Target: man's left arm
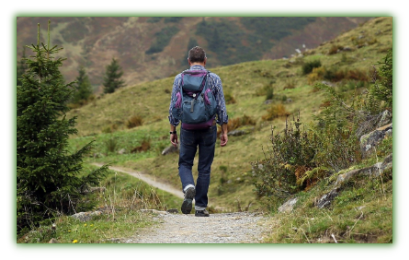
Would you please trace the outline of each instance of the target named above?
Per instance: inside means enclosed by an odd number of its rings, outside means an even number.
[[[215,92],[215,96],[217,103],[217,124],[221,125],[222,131],[220,138],[221,142],[221,146],[225,146],[226,145],[228,141],[227,132],[228,117],[226,107],[223,90],[221,80],[217,75],[213,81],[214,85]]]

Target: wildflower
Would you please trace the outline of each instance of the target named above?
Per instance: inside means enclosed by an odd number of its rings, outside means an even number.
[[[68,230],[69,234],[71,231],[72,230]]]
[[[93,225],[94,224],[89,225],[92,227]]]
[[[78,243],[78,240],[73,240],[72,244],[73,243]]]
[[[88,224],[84,224],[84,227],[88,226],[86,225]]]

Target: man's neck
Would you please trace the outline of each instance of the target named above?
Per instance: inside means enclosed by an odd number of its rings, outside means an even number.
[[[195,63],[191,63],[190,66],[199,65],[204,67],[206,65],[204,63],[198,62],[193,62]]]

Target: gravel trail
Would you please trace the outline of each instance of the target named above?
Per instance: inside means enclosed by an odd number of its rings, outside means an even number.
[[[193,213],[188,215],[180,214],[174,214],[162,211],[153,211],[152,215],[154,220],[159,221],[159,223],[149,228],[143,229],[133,236],[129,238],[122,239],[117,242],[124,243],[207,243],[260,243],[263,238],[262,234],[264,222],[264,218],[261,214],[257,213],[242,212],[230,213],[212,214],[208,217],[195,217]]]

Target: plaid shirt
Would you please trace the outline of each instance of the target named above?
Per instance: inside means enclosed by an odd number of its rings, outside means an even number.
[[[217,103],[217,114],[216,123],[220,125],[228,123],[228,118],[222,86],[221,80],[219,76],[213,73],[210,73],[209,78],[210,88],[214,95],[215,99]],[[171,112],[174,104],[176,100],[176,94],[180,91],[181,85],[181,73],[176,76],[174,80],[169,111],[169,123],[175,126],[179,125],[179,120],[174,118]],[[204,66],[198,65],[194,65],[190,67],[190,70],[205,70]]]

